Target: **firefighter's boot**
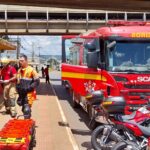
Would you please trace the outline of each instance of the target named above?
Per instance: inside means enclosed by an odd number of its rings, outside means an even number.
[[[25,120],[26,119],[30,119],[31,117],[31,109],[29,105],[30,104],[24,104],[22,110],[22,111],[24,115]]]
[[[10,114],[10,110],[9,101],[8,100],[4,100],[5,110],[6,110],[6,114]]]
[[[15,106],[15,101],[16,100],[12,99],[10,101],[10,107],[11,105],[10,110],[10,114],[12,118],[16,117],[17,114]]]

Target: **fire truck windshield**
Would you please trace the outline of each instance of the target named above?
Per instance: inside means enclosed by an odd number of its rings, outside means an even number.
[[[150,41],[116,41],[115,45],[113,47],[109,48],[108,49],[108,69],[109,71],[118,72],[150,72]],[[112,41],[109,41],[108,44],[112,43]]]

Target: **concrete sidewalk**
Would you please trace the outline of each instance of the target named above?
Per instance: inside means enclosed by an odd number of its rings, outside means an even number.
[[[77,150],[79,149],[69,127],[68,126],[67,122],[60,105],[58,100],[53,89],[50,84],[45,84],[41,79],[41,83],[37,91],[38,97],[37,95],[37,100],[34,102],[32,110],[32,117],[36,122],[36,127],[37,125],[36,132],[36,138],[37,142],[36,146],[33,150]],[[3,110],[4,112],[4,107],[1,111],[0,118],[1,118],[0,125],[1,128],[10,118],[10,116],[8,115],[4,115]],[[21,111],[19,107],[18,108],[19,114],[21,114]]]

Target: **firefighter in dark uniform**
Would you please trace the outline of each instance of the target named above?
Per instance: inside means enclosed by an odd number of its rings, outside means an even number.
[[[35,89],[39,84],[40,82],[39,77],[36,71],[32,67],[28,65],[28,60],[26,55],[22,54],[19,59],[20,69],[18,70],[17,77],[17,84],[16,86],[18,93],[19,96],[17,101],[18,105],[22,106],[22,111],[24,115],[25,119],[29,119],[31,116],[31,109],[33,102],[36,98],[36,93]]]

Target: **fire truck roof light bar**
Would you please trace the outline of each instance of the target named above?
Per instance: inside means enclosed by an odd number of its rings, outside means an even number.
[[[110,20],[106,23],[109,25],[118,26],[136,26],[134,25],[143,26],[149,25],[150,27],[150,22],[142,21],[131,21],[117,20]]]

